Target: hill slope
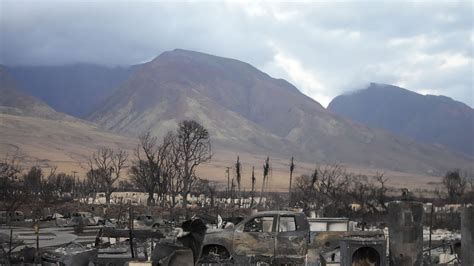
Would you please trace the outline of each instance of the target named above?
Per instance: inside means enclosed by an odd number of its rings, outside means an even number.
[[[320,104],[299,92],[295,87],[286,81],[273,78],[244,62],[185,50],[176,50],[162,54],[150,62],[142,65],[128,80],[88,118],[111,131],[135,135],[149,130],[158,135],[162,135],[168,130],[174,128],[180,119],[196,119],[207,127],[218,149],[229,149],[254,153],[264,153],[281,156],[295,155],[307,161],[322,163],[339,162],[397,170],[438,173],[450,168],[470,166],[472,158],[452,154],[443,149],[426,145],[419,145],[412,140],[396,137],[384,131],[369,128],[341,117],[325,110]]]
[[[7,155],[18,156],[22,164],[30,165],[40,165],[44,167],[58,166],[60,171],[78,170],[81,174],[86,170],[80,166],[86,166],[87,158],[99,147],[107,147],[131,150],[135,147],[137,140],[105,132],[92,123],[78,119],[56,111],[40,100],[19,89],[14,81],[4,68],[0,67],[0,155],[2,159]]]
[[[8,67],[8,71],[22,89],[26,92],[42,100],[59,112],[66,113],[78,117],[83,117],[90,113],[101,102],[107,97],[124,81],[131,75],[137,66],[127,67],[110,67],[88,64],[75,64],[73,65],[49,66],[24,66]]]
[[[395,86],[373,83],[368,88],[346,95],[337,96],[329,105],[327,109],[373,127],[385,129],[394,133],[409,137],[421,142],[445,146],[457,151],[474,156],[474,109],[462,103],[443,96],[421,95]]]
[[[53,119],[60,119],[67,118],[66,115],[58,113],[44,102],[18,89],[16,83],[5,68],[0,66],[0,112],[5,113],[25,115]]]

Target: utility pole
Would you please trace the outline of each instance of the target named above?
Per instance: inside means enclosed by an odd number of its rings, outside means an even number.
[[[267,199],[270,199],[271,198],[270,195],[271,191],[270,193],[269,180],[272,179],[273,181],[273,174],[272,167],[269,167],[269,175],[267,175],[267,184],[266,182],[267,190],[267,194],[266,192],[267,196],[266,195]],[[269,203],[270,203],[269,201],[267,205],[267,200],[265,202],[265,208],[267,208]]]
[[[8,261],[10,261],[10,257],[12,250],[13,233],[13,230],[11,224],[10,225],[10,231],[9,246],[8,257]]]
[[[291,158],[290,170],[290,174],[289,189],[289,206],[293,205],[292,204],[292,177],[295,165],[294,164],[294,157]]]
[[[76,175],[77,171],[73,170],[75,171],[72,171],[73,175],[73,198],[76,198],[77,196],[76,181]]]
[[[229,198],[230,190],[230,168],[232,167],[226,167],[227,179],[228,183],[227,181],[227,198]]]
[[[431,206],[430,217],[429,234],[429,261],[431,264],[431,257],[432,241],[432,230],[433,218],[434,206],[432,202]]]
[[[231,190],[229,191],[231,191],[230,196],[231,194],[232,207],[234,207],[234,197],[235,187],[234,178],[232,178],[231,186]]]
[[[232,216],[233,219],[234,215],[234,206],[235,208],[234,203],[235,205],[234,198],[234,191],[235,189],[234,178],[232,178],[231,189],[231,200]]]
[[[130,199],[129,204],[129,236],[130,242],[129,240],[131,254],[131,258],[134,259],[135,257],[133,242],[133,216],[132,203]]]
[[[251,197],[251,201],[250,208],[252,208],[254,203],[255,190],[255,186],[256,180],[254,172],[255,167],[252,167],[252,179],[251,177],[252,186]]]
[[[39,248],[39,230],[40,232],[39,225],[39,221],[37,218],[36,221],[33,227],[35,231],[36,237],[36,250],[35,259],[35,263],[40,263],[41,261],[40,253]]]

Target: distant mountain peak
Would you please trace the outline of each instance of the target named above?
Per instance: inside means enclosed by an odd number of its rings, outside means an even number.
[[[392,93],[399,93],[417,95],[422,95],[413,91],[403,88],[399,86],[390,84],[380,83],[371,82],[369,86],[367,88],[359,90],[359,92],[363,92],[366,90],[375,90]]]
[[[449,165],[456,160],[463,161],[465,158],[447,159],[451,154],[435,147],[422,147],[409,140],[395,137],[380,130],[374,130],[332,114],[315,101],[301,93],[291,84],[283,80],[273,78],[245,62],[198,52],[177,49],[163,53],[148,63],[143,64],[128,80],[91,115],[89,119],[114,132],[136,135],[149,131],[159,137],[176,127],[177,122],[184,119],[195,119],[209,129],[215,147],[219,149],[243,150],[254,154],[263,153],[284,156],[296,155],[309,161],[332,163],[341,162],[391,168],[403,165],[407,169],[426,172],[439,170],[440,165],[431,163],[435,161]]]
[[[360,90],[353,94],[346,94],[335,97],[328,106],[329,110],[372,127],[381,128],[397,134],[412,138],[421,142],[444,146],[465,154],[474,155],[474,114],[474,110],[465,104],[444,96],[423,95],[400,87],[386,84],[371,83],[367,88]]]
[[[244,68],[248,68],[257,73],[269,77],[266,73],[262,72],[250,64],[239,60],[210,54],[196,51],[180,49],[176,49],[171,51],[166,51],[162,53],[150,62],[150,64],[155,64],[163,62],[187,63],[204,64],[210,67],[221,68],[225,67]]]

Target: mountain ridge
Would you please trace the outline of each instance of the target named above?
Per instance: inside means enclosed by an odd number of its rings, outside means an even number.
[[[59,167],[62,171],[71,170],[84,172],[81,165],[85,163],[90,155],[99,147],[123,148],[131,151],[138,141],[133,139],[103,131],[96,124],[58,112],[39,99],[22,90],[4,67],[0,66],[0,156],[13,156],[20,161],[22,165],[35,166],[50,168]]]
[[[138,68],[138,64],[126,67],[110,67],[93,64],[83,63],[76,63],[76,64],[49,66],[9,66],[5,67],[10,73],[12,77],[23,91],[45,102],[57,111],[81,118],[86,117],[92,109],[96,108],[98,104],[108,96],[131,74]]]
[[[21,90],[17,87],[16,83],[7,70],[2,66],[0,66],[0,96],[0,112],[6,113],[27,115],[45,118],[61,119],[67,117],[66,115],[60,114],[44,102],[29,94]]]
[[[474,155],[474,146],[472,138],[474,134],[474,110],[465,103],[457,101],[445,96],[423,95],[392,85],[372,83],[367,88],[335,97],[328,106],[328,110],[373,127],[379,128],[429,144],[441,145],[458,152],[462,152],[471,156]]]
[[[208,128],[218,147],[227,144],[230,148],[237,149],[244,147],[247,152],[257,149],[286,156],[293,154],[303,157],[308,161],[352,163],[368,166],[376,166],[397,169],[415,170],[425,172],[445,170],[458,165],[470,165],[472,158],[459,155],[454,156],[441,148],[417,143],[409,139],[400,138],[382,130],[373,129],[328,111],[317,102],[303,94],[290,83],[275,79],[247,63],[239,61],[192,51],[175,50],[163,53],[149,62],[144,64],[110,97],[88,119],[114,132],[135,135],[148,131],[160,136],[175,126],[180,119],[195,119]]]
[[[417,143],[413,139],[400,138],[384,130],[377,130],[334,113],[329,112],[287,82],[258,73],[239,79],[239,72],[229,71],[226,80],[200,63],[199,68],[211,74],[212,83],[205,76],[197,82],[200,72],[188,74],[196,65],[184,69],[179,61],[167,60],[157,63],[158,71],[145,65],[137,67],[136,73],[124,82],[108,100],[111,106],[103,105],[105,113],[95,113],[100,121],[100,127],[96,124],[62,114],[47,106],[56,115],[40,117],[33,112],[10,113],[3,110],[22,110],[21,106],[0,107],[0,153],[4,155],[19,151],[23,162],[27,165],[56,166],[62,171],[79,171],[82,177],[87,170],[84,165],[92,152],[99,147],[122,148],[132,154],[138,142],[136,135],[147,130],[157,133],[176,129],[176,124],[182,119],[196,119],[210,130],[214,156],[211,162],[204,164],[200,171],[202,177],[222,182],[223,169],[232,164],[238,154],[245,165],[243,172],[247,177],[250,165],[257,165],[265,159],[267,155],[271,157],[275,188],[287,191],[287,159],[293,155],[298,162],[297,175],[311,172],[315,165],[340,163],[352,171],[363,173],[385,172],[391,178],[389,183],[398,187],[428,185],[433,181],[437,181],[446,169],[472,167],[473,158],[446,152],[445,149]],[[20,90],[13,79],[8,82],[0,82],[0,90],[10,82],[15,85],[7,86]],[[250,71],[247,64],[236,60],[231,62]],[[264,112],[263,118],[273,120],[262,124],[258,112]],[[218,91],[223,84],[231,95]],[[171,71],[172,75],[157,73],[164,70]],[[118,135],[127,132],[134,138]],[[276,95],[272,94],[274,86],[278,86]],[[17,95],[23,100],[27,93]],[[240,99],[249,99],[239,105]],[[234,95],[235,91],[244,93]],[[140,72],[141,67],[147,68]]]

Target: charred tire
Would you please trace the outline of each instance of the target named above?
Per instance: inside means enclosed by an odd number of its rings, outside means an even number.
[[[231,257],[230,254],[226,248],[222,246],[218,245],[208,245],[204,247],[203,246],[202,254],[200,258],[200,262],[209,263],[213,263],[226,262],[230,261]]]

